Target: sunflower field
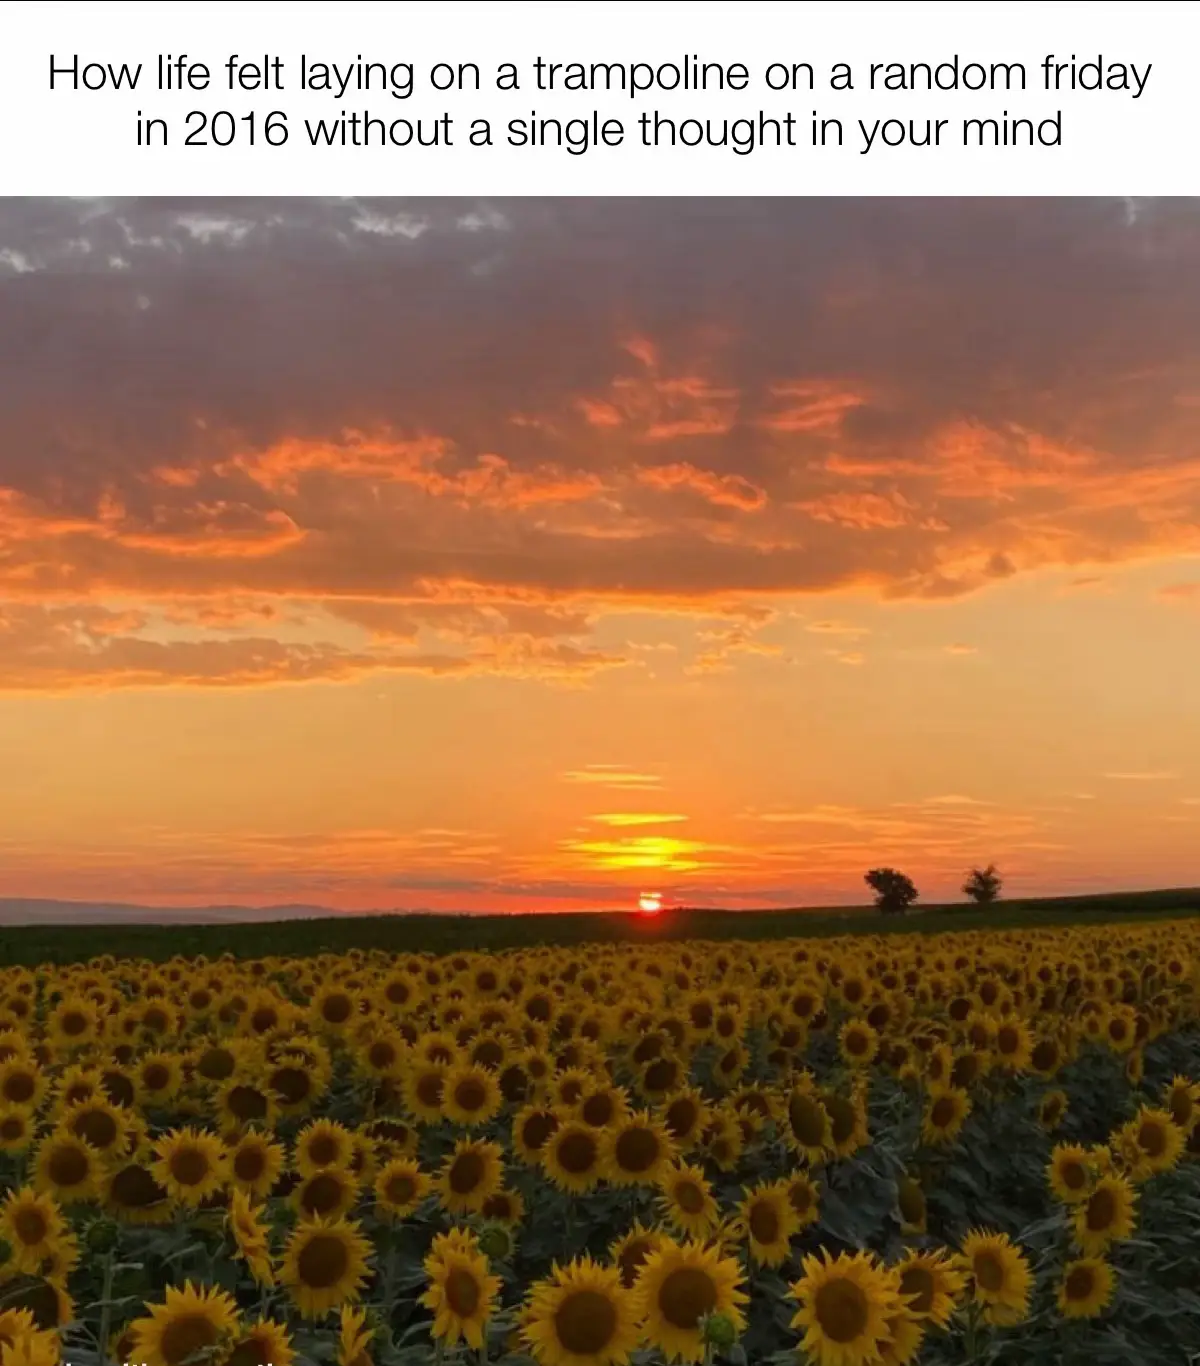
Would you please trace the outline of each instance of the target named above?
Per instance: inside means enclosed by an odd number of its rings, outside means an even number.
[[[1183,1363],[1200,1358],[1200,952],[1197,921],[1128,926],[734,943],[619,944],[439,956],[362,951],[292,958],[138,961],[104,957],[76,966],[0,970],[0,1365],[411,1366],[428,1363],[546,1366],[970,1363]]]

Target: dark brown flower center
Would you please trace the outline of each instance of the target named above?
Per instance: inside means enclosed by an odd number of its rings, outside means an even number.
[[[658,1296],[658,1308],[664,1319],[673,1327],[683,1330],[693,1330],[700,1319],[711,1312],[717,1304],[717,1289],[711,1277],[703,1268],[684,1266],[669,1272],[660,1286]]]
[[[761,1199],[752,1204],[748,1217],[748,1224],[751,1235],[759,1244],[768,1245],[775,1243],[779,1238],[781,1229],[779,1211],[771,1200]]]
[[[596,1290],[584,1289],[574,1291],[563,1299],[556,1312],[554,1320],[557,1338],[564,1351],[585,1357],[591,1357],[601,1353],[613,1339],[618,1327],[617,1311],[610,1298]]]
[[[935,1288],[935,1281],[932,1274],[927,1268],[920,1266],[909,1266],[902,1271],[900,1281],[900,1287],[902,1295],[914,1297],[908,1303],[909,1312],[919,1314],[928,1314],[932,1307]]]
[[[659,1139],[652,1130],[644,1127],[630,1127],[619,1133],[614,1146],[614,1155],[616,1163],[622,1171],[632,1174],[641,1174],[650,1170],[659,1159],[662,1151]]]
[[[161,1340],[161,1353],[168,1366],[176,1366],[215,1344],[217,1340],[217,1331],[210,1318],[202,1314],[185,1314],[169,1322],[163,1332]]]
[[[843,1278],[830,1280],[819,1288],[814,1299],[814,1311],[816,1319],[825,1335],[835,1343],[843,1344],[851,1342],[862,1335],[869,1322],[869,1301],[863,1289],[853,1282]]]
[[[596,1142],[590,1133],[575,1130],[565,1135],[557,1147],[557,1158],[560,1166],[570,1175],[582,1175],[588,1173],[594,1166],[598,1157]]]
[[[462,1318],[469,1318],[477,1311],[482,1297],[481,1288],[477,1279],[469,1270],[461,1267],[454,1267],[446,1274],[444,1289],[447,1302],[453,1313]]]

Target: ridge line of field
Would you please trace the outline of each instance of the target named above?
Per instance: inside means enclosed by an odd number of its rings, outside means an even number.
[[[520,947],[576,945],[591,942],[646,942],[748,940],[847,935],[1019,929],[1186,918],[1200,914],[1200,889],[1167,890],[1002,901],[986,907],[960,904],[915,908],[907,915],[885,916],[868,907],[742,911],[695,908],[670,909],[652,917],[625,912],[462,914],[417,913],[338,916],[201,924],[29,925],[0,927],[0,965],[81,962],[102,954],[153,959],[231,953],[239,957],[304,955],[361,948],[403,952],[495,951]]]

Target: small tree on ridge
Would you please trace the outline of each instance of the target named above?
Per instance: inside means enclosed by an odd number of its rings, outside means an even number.
[[[897,870],[890,868],[879,868],[868,872],[864,879],[876,894],[876,905],[881,912],[888,914],[907,912],[908,907],[918,898],[918,891],[911,879]]]
[[[992,904],[998,898],[1004,881],[993,863],[985,868],[973,868],[967,876],[962,888],[965,895],[980,905]]]

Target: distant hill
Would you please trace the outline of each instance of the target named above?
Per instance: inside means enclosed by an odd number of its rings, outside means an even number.
[[[280,922],[317,920],[359,922],[381,917],[510,922],[517,920],[578,920],[589,916],[628,915],[628,910],[598,907],[569,912],[528,911],[512,912],[434,912],[421,908],[375,908],[354,912],[305,903],[257,906],[222,904],[192,907],[175,907],[113,902],[91,902],[49,899],[0,898],[0,927],[75,926],[157,926],[258,925]],[[1139,912],[1197,908],[1200,904],[1200,887],[1103,892],[1068,895],[1006,898],[997,905],[1005,910]],[[662,919],[676,921],[681,917],[731,916],[743,924],[760,917],[800,916],[842,917],[876,913],[873,905],[835,905],[781,906],[755,911],[731,911],[717,906],[675,906],[664,912]],[[931,901],[914,904],[909,917],[973,911],[968,902],[940,903]]]
[[[121,926],[133,924],[190,925],[216,925],[330,918],[337,914],[328,907],[301,904],[264,906],[220,905],[193,907],[169,907],[138,905],[125,903],[98,903],[57,900],[0,898],[0,926],[17,927],[54,925]]]

